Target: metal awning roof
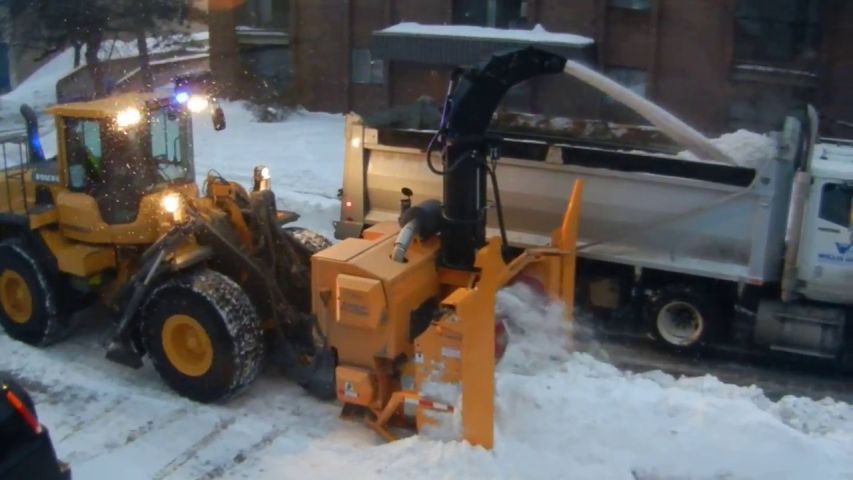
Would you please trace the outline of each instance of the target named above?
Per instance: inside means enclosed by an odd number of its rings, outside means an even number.
[[[535,46],[570,59],[577,60],[587,63],[596,63],[595,49],[593,40],[571,42],[567,41],[552,41],[549,35],[542,35],[530,30],[529,35],[488,35],[498,29],[480,29],[487,33],[482,36],[467,34],[454,34],[454,26],[437,26],[433,31],[424,28],[404,29],[391,28],[373,32],[371,40],[371,58],[380,60],[417,63],[435,65],[472,65],[480,62],[497,52],[512,50],[529,46]],[[568,34],[552,34],[555,39]],[[514,33],[527,33],[522,31],[507,31]]]

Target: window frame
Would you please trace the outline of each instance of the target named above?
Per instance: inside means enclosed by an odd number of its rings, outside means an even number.
[[[649,11],[653,9],[655,0],[607,0],[607,7],[635,11]]]
[[[792,0],[792,14],[788,19],[780,18],[779,11],[784,10],[780,5],[776,5],[776,16],[762,12],[761,0],[737,0],[733,17],[733,58],[737,64],[784,65],[799,68],[805,68],[816,62],[818,58],[810,58],[809,51],[818,57],[823,38],[823,19],[821,15],[821,0]],[[779,37],[781,31],[790,39],[790,51],[780,55],[773,53],[774,49],[778,53],[786,42]],[[747,46],[752,48],[749,52],[744,53]]]
[[[462,15],[464,12],[461,7],[465,5],[468,0],[454,0],[452,3],[452,24],[457,25],[467,25],[492,28],[525,28],[529,22],[528,18],[529,6],[529,0],[480,0],[475,2],[478,6],[482,5],[482,21],[477,21],[480,19],[466,20]],[[510,13],[513,10],[517,10],[514,14]]]
[[[644,98],[648,98],[650,78],[650,74],[647,69],[635,67],[628,67],[617,65],[606,66],[604,72],[607,77],[619,84]],[[626,73],[642,75],[642,92],[637,91],[634,87],[634,82],[627,78],[620,75]],[[606,95],[604,97],[605,102],[610,104],[621,103]]]
[[[843,228],[848,229],[853,228],[853,185],[834,182],[827,182],[822,185],[821,189],[820,202],[818,208],[818,218]],[[846,200],[846,212],[842,212],[843,206],[841,206],[844,200]],[[831,198],[832,192],[836,192],[834,198]],[[836,211],[832,211],[832,209],[840,209]]]
[[[352,48],[350,58],[350,82],[355,85],[384,85],[386,76],[384,60],[379,59],[373,59],[370,49],[364,49]]]
[[[93,184],[92,180],[85,170],[87,168],[84,162],[82,165],[78,163],[72,150],[71,139],[77,137],[71,133],[74,124],[87,123],[97,126],[98,130],[98,141],[99,159],[103,175],[104,161],[104,150],[105,140],[104,133],[105,121],[103,118],[71,117],[62,117],[63,131],[63,147],[65,155],[65,163],[66,187],[73,192],[86,192]],[[73,183],[72,167],[79,165],[84,168],[83,182],[80,186]],[[85,124],[83,130],[83,145],[85,148],[87,142]]]

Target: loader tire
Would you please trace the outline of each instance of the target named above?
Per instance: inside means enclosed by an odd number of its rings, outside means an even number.
[[[47,267],[37,260],[37,255],[20,240],[12,239],[0,243],[0,322],[8,335],[14,339],[35,346],[47,346],[62,338],[67,325],[64,313],[59,304],[58,292],[54,289],[58,282]]]
[[[313,254],[325,249],[333,245],[332,241],[317,232],[300,227],[285,227],[283,230],[294,238]]]
[[[711,296],[699,289],[684,285],[669,285],[655,292],[650,299],[647,311],[647,318],[652,334],[657,341],[664,346],[675,351],[694,352],[699,350],[713,339],[720,325],[720,317],[716,306]]]
[[[155,368],[167,384],[180,395],[204,403],[222,401],[240,392],[257,377],[262,367],[265,349],[261,322],[249,298],[239,285],[221,273],[205,269],[168,281],[154,290],[143,308],[142,340]]]

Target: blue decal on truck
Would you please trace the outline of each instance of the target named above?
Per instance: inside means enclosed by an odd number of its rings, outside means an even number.
[[[829,253],[818,253],[818,260],[822,262],[841,264],[853,264],[853,243],[843,244],[844,243],[835,242],[837,252]]]

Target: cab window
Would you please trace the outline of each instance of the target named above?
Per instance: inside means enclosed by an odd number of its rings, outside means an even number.
[[[150,131],[151,155],[163,181],[170,182],[187,179],[192,176],[191,168],[187,159],[188,153],[184,151],[186,143],[182,137],[183,129],[180,117],[163,110],[152,112],[150,118]]]
[[[853,225],[853,221],[851,208],[853,205],[853,186],[831,183],[823,185],[819,216],[822,219],[845,228],[849,228]]]
[[[81,191],[86,189],[96,182],[103,181],[103,175],[102,132],[100,123],[96,120],[66,118],[64,122],[65,128],[66,150],[68,162],[69,186],[73,191]]]

